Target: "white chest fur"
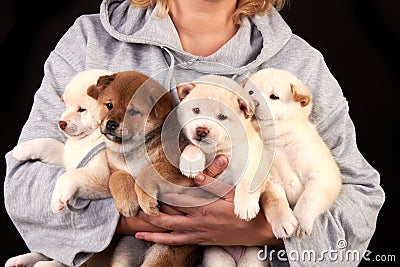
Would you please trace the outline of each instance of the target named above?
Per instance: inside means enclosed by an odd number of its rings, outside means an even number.
[[[66,142],[64,148],[64,154],[63,159],[66,170],[70,170],[75,169],[84,157],[95,147],[104,141],[103,136],[99,131],[95,131],[95,132],[88,136],[84,138],[80,139],[75,139],[69,138]]]

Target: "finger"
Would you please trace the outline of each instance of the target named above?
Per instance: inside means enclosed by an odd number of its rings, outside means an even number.
[[[214,195],[220,198],[222,198],[226,200],[233,200],[234,192],[234,186],[230,185],[210,176],[199,173],[194,179],[195,182],[201,189],[213,194]]]
[[[146,222],[158,227],[174,231],[175,230],[185,231],[188,230],[193,230],[193,228],[188,225],[193,225],[193,221],[191,220],[187,217],[183,215],[171,215],[164,213],[160,212],[157,216],[153,216],[145,214],[144,212],[140,211],[137,215],[138,218]]]
[[[207,195],[210,197],[206,198],[198,197],[198,195],[194,190],[205,192],[202,189],[198,188],[192,188],[194,189],[190,191],[186,191],[184,194],[174,193],[167,193],[160,195],[160,199],[162,202],[174,207],[176,209],[180,211],[182,211],[187,210],[182,208],[190,208],[202,206],[210,203],[214,201],[219,198],[219,197],[209,194]]]
[[[187,232],[175,232],[167,233],[147,232],[137,232],[134,236],[138,239],[142,239],[151,242],[164,244],[173,245],[193,244],[196,242],[195,241],[191,234]]]
[[[228,160],[226,156],[222,155],[218,155],[210,165],[204,170],[204,174],[209,176],[214,177],[222,173],[226,168],[228,164]]]
[[[183,215],[183,212],[182,212],[178,210],[174,207],[173,206],[161,203],[160,206],[160,211],[167,214],[174,215]]]

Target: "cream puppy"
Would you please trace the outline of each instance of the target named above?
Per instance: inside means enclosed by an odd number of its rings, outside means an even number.
[[[106,152],[103,148],[104,139],[99,129],[99,125],[100,121],[98,113],[99,108],[97,101],[87,95],[86,91],[89,86],[96,83],[98,78],[102,75],[109,74],[109,71],[98,69],[92,69],[80,72],[72,78],[65,88],[62,98],[66,106],[65,110],[62,114],[58,122],[58,127],[67,137],[65,144],[50,138],[44,138],[27,141],[16,146],[13,150],[13,157],[20,161],[32,159],[40,160],[46,163],[63,165],[67,169],[65,173],[58,177],[51,201],[51,208],[54,213],[60,212],[69,202],[73,196],[85,199],[92,199],[109,197],[108,180],[110,174],[107,164]],[[100,151],[92,157],[94,158],[87,158],[88,153],[95,150]]]
[[[259,199],[261,191],[250,192],[250,186],[262,159],[263,149],[262,139],[252,125],[251,118],[253,114],[249,103],[244,96],[239,94],[240,86],[230,79],[218,76],[208,75],[193,82],[177,85],[178,95],[181,101],[177,108],[177,114],[179,122],[183,129],[185,136],[192,142],[182,151],[180,162],[181,172],[186,176],[193,178],[210,164],[216,155],[223,154],[229,157],[229,164],[227,168],[218,178],[228,184],[236,185],[235,198],[235,212],[238,217],[245,220],[250,220],[256,216],[259,211]]]
[[[102,198],[112,196],[108,185],[110,173],[108,166],[107,148],[104,144],[104,136],[100,130],[100,112],[102,104],[87,94],[88,88],[99,83],[101,77],[109,77],[112,73],[106,70],[96,69],[79,72],[67,85],[62,96],[66,109],[61,116],[58,123],[59,128],[67,137],[65,144],[49,138],[36,139],[19,144],[13,151],[13,156],[18,160],[22,161],[36,159],[47,163],[65,166],[66,172],[58,178],[52,200],[52,208],[55,213],[60,212],[70,201],[73,196],[86,199]],[[88,267],[93,266],[137,266],[141,260],[136,251],[141,251],[145,250],[143,242],[136,239],[132,236],[124,236],[120,238],[114,238],[110,245],[103,251],[95,254],[82,266]],[[6,263],[4,267],[31,266],[66,267],[61,263],[36,252],[32,252],[10,258]],[[86,156],[89,154],[94,156]]]
[[[102,198],[111,196],[108,186],[108,181],[110,173],[107,164],[107,157],[104,148],[104,139],[99,129],[100,121],[98,113],[99,108],[97,101],[87,95],[87,90],[90,85],[95,84],[100,76],[110,74],[108,70],[96,69],[91,69],[77,73],[68,83],[61,97],[66,107],[58,122],[58,127],[67,137],[65,144],[51,138],[39,138],[18,144],[13,150],[13,156],[17,161],[38,160],[51,164],[64,166],[67,171],[58,177],[51,201],[51,208],[54,213],[59,213],[75,197],[85,199],[91,199]],[[4,266],[30,266],[40,261],[41,266],[48,266],[53,267],[64,266],[63,264],[37,253],[33,252],[10,258]],[[94,156],[87,157],[88,153]]]
[[[246,95],[243,94],[243,88],[233,80],[220,76],[208,75],[188,83],[182,83],[177,86],[177,92],[181,101],[177,108],[177,116],[184,133],[191,143],[184,148],[180,160],[180,170],[186,176],[192,178],[205,169],[212,161],[216,155],[223,154],[229,158],[229,163],[225,171],[216,178],[235,187],[234,212],[240,219],[250,220],[256,216],[260,209],[259,200],[269,168],[263,152],[263,144],[260,136],[252,125],[251,118],[253,114]],[[230,253],[220,247],[212,246],[205,248],[203,266],[236,266],[235,261],[238,261],[238,266],[263,266],[267,263],[260,261],[257,257],[258,248],[254,247],[245,247],[243,256],[235,260]],[[261,177],[255,190],[251,190],[253,181],[256,176]]]
[[[309,119],[312,106],[311,95],[306,86],[297,78],[287,71],[269,68],[258,71],[250,76],[246,82],[244,88],[256,104],[255,114],[261,128],[274,128],[275,136],[267,135],[263,136],[263,142],[266,147],[275,146],[275,156],[270,175],[267,191],[272,191],[281,199],[280,214],[270,208],[276,204],[270,202],[267,193],[262,204],[265,213],[277,237],[289,237],[295,230],[292,223],[287,223],[294,214],[298,222],[298,227],[295,234],[300,237],[311,233],[315,219],[329,207],[339,194],[341,186],[341,178],[338,166],[330,151]],[[293,213],[281,200],[286,198],[288,203],[293,209]]]

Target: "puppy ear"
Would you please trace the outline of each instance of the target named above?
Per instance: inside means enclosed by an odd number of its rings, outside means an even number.
[[[300,106],[303,107],[307,106],[310,102],[311,100],[311,96],[309,92],[307,87],[304,84],[300,83],[295,83],[297,84],[290,83],[290,84],[294,102],[298,102],[302,105]]]
[[[64,93],[60,96],[60,99],[63,103],[64,101]]]
[[[117,75],[117,73],[115,73],[111,75],[107,75],[101,76],[98,78],[96,86],[101,87],[106,87],[115,80],[115,78]]]
[[[115,73],[116,74],[100,76],[97,81],[97,83],[98,84],[89,86],[87,90],[87,94],[91,97],[95,99],[98,99],[98,97],[102,91],[110,85],[114,80],[117,74]]]
[[[244,116],[246,120],[247,119],[253,116],[253,112],[249,104],[241,98],[237,98],[239,106],[239,109],[244,112]]]
[[[176,88],[177,89],[177,93],[180,101],[186,97],[195,86],[195,84],[193,83],[180,83],[182,84],[178,84]]]
[[[156,117],[161,119],[165,118],[168,113],[172,110],[174,106],[174,102],[172,96],[168,93],[166,93],[159,99],[155,105],[153,110]]]
[[[90,85],[87,90],[87,95],[97,100],[99,95],[104,88],[100,87],[98,87],[95,85]]]
[[[174,101],[172,95],[168,93],[166,89],[160,85],[155,81],[154,80],[154,85],[149,96],[151,105],[153,106],[153,108],[152,112],[156,118],[161,119],[165,118],[168,113],[173,109],[174,105]]]

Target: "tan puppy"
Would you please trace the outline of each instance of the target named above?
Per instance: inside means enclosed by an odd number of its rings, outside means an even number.
[[[309,119],[312,106],[311,95],[306,86],[297,78],[287,71],[269,68],[261,70],[250,76],[245,85],[245,89],[256,103],[255,114],[261,128],[274,128],[275,135],[263,135],[263,142],[266,147],[275,146],[275,158],[271,170],[271,178],[267,188],[267,192],[264,196],[262,205],[267,218],[271,225],[276,237],[289,237],[296,229],[293,225],[293,214],[298,222],[296,235],[300,237],[308,234],[312,231],[314,220],[333,203],[340,191],[341,185],[341,178],[339,169],[328,148]],[[273,195],[277,197],[278,202],[268,199]],[[293,212],[289,207],[293,207]]]
[[[264,187],[269,169],[268,164],[272,159],[267,159],[263,149],[263,143],[258,133],[253,127],[251,120],[253,113],[242,87],[232,80],[221,76],[208,75],[191,82],[179,84],[177,88],[181,102],[178,106],[177,111],[179,122],[191,144],[185,147],[180,160],[180,169],[184,175],[192,178],[205,169],[215,156],[222,154],[228,156],[229,164],[223,173],[216,177],[220,180],[235,187],[234,212],[240,219],[251,220],[259,213],[259,199]],[[265,266],[266,262],[260,261],[257,256],[258,247],[243,247],[243,257],[236,258],[221,247],[212,246],[205,248],[203,266]],[[251,186],[255,179],[259,185]]]
[[[94,99],[99,103],[101,123],[100,128],[101,132],[105,138],[108,162],[111,172],[109,186],[112,194],[115,200],[118,211],[126,217],[135,216],[139,208],[135,191],[135,181],[133,177],[145,166],[149,164],[146,155],[144,140],[144,128],[146,117],[138,112],[139,111],[130,105],[131,100],[136,92],[149,78],[142,73],[131,71],[126,71],[100,77],[96,85],[89,87],[87,91],[88,95]],[[132,165],[127,164],[129,161]]]
[[[171,94],[156,81],[139,72],[133,71],[127,71],[100,77],[96,85],[91,86],[88,90],[88,94],[97,100],[102,107],[100,113],[101,121],[101,131],[106,138],[106,144],[109,164],[112,172],[110,179],[110,188],[118,209],[124,216],[135,216],[140,206],[147,214],[158,215],[158,193],[169,191],[169,184],[179,184],[180,189],[184,186],[192,186],[193,182],[182,178],[178,169],[169,163],[163,149],[170,145],[161,142],[162,126],[167,116],[174,107],[174,102]],[[198,247],[194,245],[180,246],[171,246],[160,244],[155,244],[148,249],[142,266],[151,266],[155,267],[162,266],[193,266],[199,256]]]

